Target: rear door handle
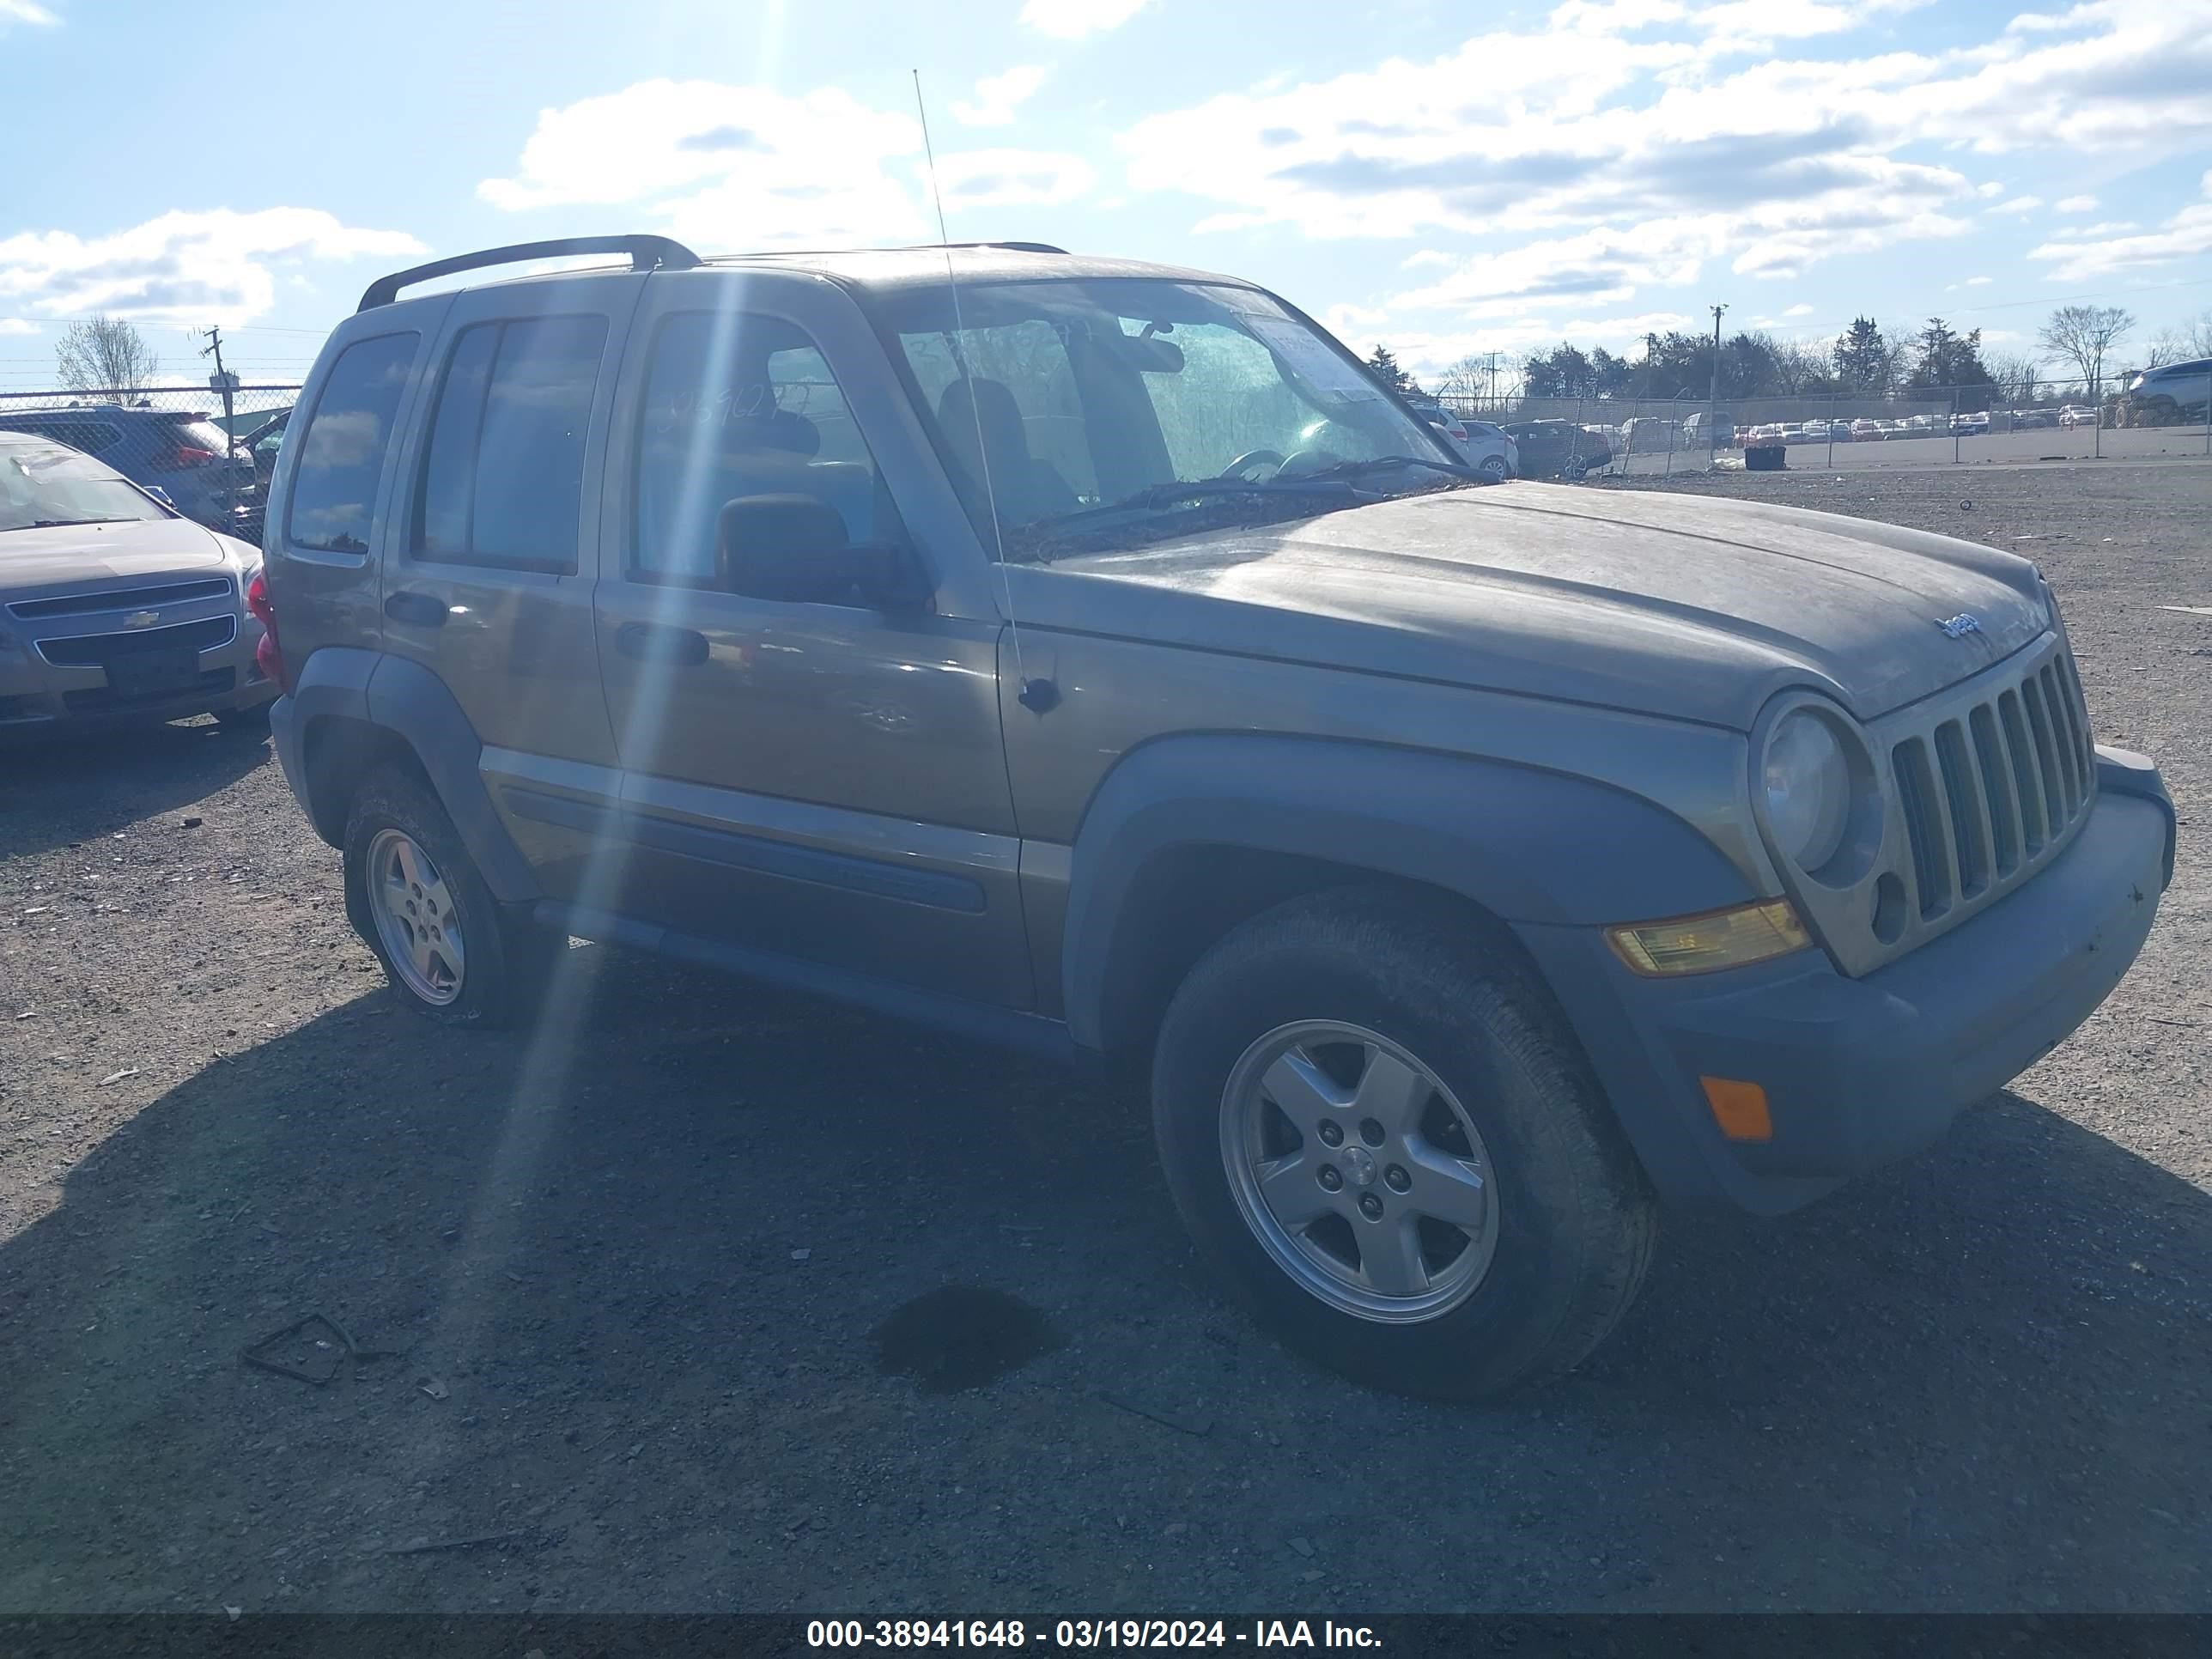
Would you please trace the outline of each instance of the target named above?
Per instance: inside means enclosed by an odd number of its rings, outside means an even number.
[[[447,620],[448,608],[445,602],[428,593],[403,590],[388,594],[383,607],[386,615],[392,620],[428,627],[442,627]]]
[[[662,624],[632,622],[622,624],[616,632],[617,647],[623,655],[640,661],[660,662],[683,665],[698,665],[708,661],[709,642],[702,632]]]

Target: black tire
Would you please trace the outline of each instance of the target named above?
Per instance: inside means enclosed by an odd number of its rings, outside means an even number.
[[[497,1028],[526,1023],[543,998],[548,979],[566,944],[505,913],[491,896],[443,805],[420,775],[402,767],[380,767],[362,781],[351,803],[343,843],[343,883],[348,914],[356,931],[384,967],[391,993],[399,1004],[444,1024]],[[433,1003],[417,994],[395,969],[376,923],[368,888],[370,844],[386,829],[399,830],[422,848],[443,880],[466,952],[458,994],[450,1002]]]
[[[1291,902],[1237,929],[1199,963],[1171,1002],[1155,1049],[1154,1126],[1168,1186],[1200,1254],[1269,1328],[1304,1357],[1359,1381],[1395,1390],[1449,1400],[1488,1397],[1572,1370],[1609,1334],[1633,1301],[1653,1257],[1657,1204],[1578,1048],[1546,996],[1459,928],[1441,926],[1406,896],[1387,890],[1346,890]],[[1224,1088],[1241,1056],[1260,1038],[1293,1021],[1345,1019],[1398,1043],[1428,1067],[1468,1112],[1488,1152],[1498,1218],[1494,1255],[1470,1293],[1448,1310],[1413,1322],[1385,1322],[1334,1307],[1293,1278],[1261,1244],[1232,1193],[1221,1144]]]

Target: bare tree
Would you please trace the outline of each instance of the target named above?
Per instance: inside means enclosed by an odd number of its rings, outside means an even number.
[[[2039,336],[2045,348],[2077,366],[2093,402],[2099,398],[2106,354],[2136,325],[2135,316],[2122,307],[2069,305],[2053,311]]]
[[[2149,349],[2145,367],[2157,367],[2163,364],[2212,356],[2212,311],[2206,311],[2194,319],[2160,331]]]
[[[1489,373],[1486,360],[1470,355],[1452,364],[1437,378],[1437,390],[1439,396],[1463,401],[1480,401],[1487,390]]]
[[[2022,354],[1992,352],[1983,360],[2005,406],[2014,408],[2033,404],[2038,395],[2042,368],[2040,362]]]
[[[89,320],[72,325],[57,342],[58,372],[64,386],[74,391],[140,391],[159,369],[159,359],[138,330],[128,321],[98,314]]]

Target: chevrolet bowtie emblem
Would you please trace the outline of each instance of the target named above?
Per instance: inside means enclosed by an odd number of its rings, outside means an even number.
[[[152,610],[145,610],[131,613],[125,618],[125,626],[131,629],[141,629],[152,626],[160,621],[160,611]]]

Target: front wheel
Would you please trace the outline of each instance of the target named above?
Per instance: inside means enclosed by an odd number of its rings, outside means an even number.
[[[1483,477],[1492,483],[1504,483],[1508,476],[1508,467],[1503,456],[1492,455],[1485,459],[1479,469]]]
[[[1480,1398],[1574,1368],[1612,1330],[1639,1289],[1656,1241],[1656,1204],[1578,1052],[1540,994],[1397,894],[1349,890],[1291,902],[1239,928],[1194,969],[1165,1017],[1154,1060],[1154,1127],[1176,1206],[1203,1255],[1266,1324],[1307,1358],[1364,1382],[1429,1396]]]

